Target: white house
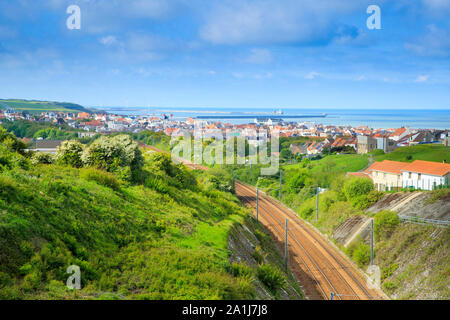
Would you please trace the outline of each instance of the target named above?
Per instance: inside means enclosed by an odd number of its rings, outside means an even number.
[[[450,185],[450,164],[426,161],[417,160],[407,165],[402,169],[402,175],[403,187],[406,188],[412,187],[416,189],[428,190],[432,190],[441,185]]]

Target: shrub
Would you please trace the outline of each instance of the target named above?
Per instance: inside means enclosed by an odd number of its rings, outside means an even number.
[[[246,263],[241,263],[233,262],[230,267],[230,272],[233,276],[237,277],[241,277],[245,278],[250,279],[253,277],[253,272],[252,268],[245,264]]]
[[[267,256],[268,255],[264,253],[260,246],[256,246],[254,252],[252,252],[252,257],[256,260],[258,264],[262,264]]]
[[[357,196],[351,200],[352,205],[356,208],[362,210],[366,209],[370,207],[383,197],[384,193],[379,191],[373,190],[366,195],[363,195]]]
[[[143,156],[136,142],[135,142],[127,135],[120,135],[113,137],[102,137],[94,141],[89,148],[85,149],[82,154],[81,159],[84,165],[94,167],[98,169],[103,169],[110,172],[117,172],[128,179],[131,178],[131,171],[137,171],[141,169],[143,165]],[[124,170],[122,169],[128,166],[130,170]]]
[[[33,165],[42,164],[51,164],[54,162],[54,158],[53,155],[45,153],[36,153],[32,156],[31,161],[31,162]]]
[[[21,155],[15,152],[13,152],[8,149],[0,144],[0,172],[4,170],[10,170],[14,168],[21,168],[25,170],[29,170],[30,163],[29,159],[28,159]]]
[[[288,188],[290,193],[296,193],[301,189],[312,184],[312,180],[311,175],[308,170],[301,170],[296,173],[297,174],[291,175],[289,175],[286,184]]]
[[[269,288],[272,292],[276,292],[277,290],[282,288],[285,286],[286,280],[282,272],[277,268],[271,265],[263,264],[258,267],[257,272],[257,276],[260,281]]]
[[[23,142],[17,139],[13,133],[7,132],[4,128],[0,127],[0,144],[4,145],[8,150],[13,152],[17,152],[22,155],[25,154],[26,144]]]
[[[367,178],[360,178],[354,177],[356,178],[351,178],[347,180],[344,184],[343,191],[348,201],[353,201],[356,197],[369,194],[374,188],[373,181]]]
[[[168,185],[159,177],[148,177],[145,181],[144,185],[148,188],[149,188],[156,191],[160,193],[168,193],[169,189],[168,190]]]
[[[69,165],[78,168],[82,167],[83,163],[81,159],[82,154],[84,149],[84,145],[77,141],[64,141],[58,148],[56,155],[56,159],[60,164]]]
[[[400,221],[396,212],[390,211],[385,211],[387,210],[377,213],[374,219],[374,233],[377,239],[379,239],[383,236],[389,236],[389,235],[395,228],[400,222]]]
[[[89,181],[94,181],[98,183],[100,185],[105,186],[117,191],[120,190],[120,183],[119,181],[113,174],[99,170],[91,168],[87,169],[84,169],[81,174],[81,177]]]
[[[364,241],[362,240],[361,240],[354,251],[353,252],[352,256],[353,260],[357,263],[359,267],[362,267],[368,263],[369,263],[371,256],[371,251],[370,246],[366,245]]]

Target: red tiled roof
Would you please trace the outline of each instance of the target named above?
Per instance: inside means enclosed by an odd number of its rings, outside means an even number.
[[[404,167],[402,171],[414,172],[419,173],[435,175],[440,176],[444,176],[448,173],[450,172],[450,164],[445,163],[441,163],[428,161],[417,160],[413,162],[408,164]]]
[[[370,177],[367,173],[363,172],[349,172],[348,175],[353,176],[366,178],[370,178]]]
[[[372,171],[378,171],[390,173],[401,174],[403,169],[408,165],[408,163],[395,161],[387,160],[385,160],[381,162],[375,162],[364,172],[369,173]]]
[[[406,128],[400,128],[398,129],[390,135],[394,137],[395,136],[399,136],[405,132],[406,130]]]

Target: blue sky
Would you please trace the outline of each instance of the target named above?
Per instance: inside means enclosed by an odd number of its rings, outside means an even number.
[[[388,108],[450,109],[450,0],[355,0],[347,1],[325,0],[16,0],[1,0],[0,8],[0,97],[68,101],[90,106],[121,106],[257,108]],[[70,30],[66,28],[67,6],[75,4],[81,8],[81,30]],[[381,7],[381,30],[368,30],[366,8],[373,3]]]

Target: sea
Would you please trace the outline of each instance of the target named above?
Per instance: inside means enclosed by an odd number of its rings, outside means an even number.
[[[450,109],[423,110],[415,109],[350,109],[288,108],[284,109],[256,108],[197,108],[193,107],[187,108],[123,107],[95,107],[111,113],[123,115],[146,115],[159,117],[165,115],[175,120],[184,120],[190,117],[195,118],[199,116],[207,121],[209,116],[211,121],[220,121],[224,123],[241,124],[254,122],[253,117],[264,116],[282,120],[284,115],[291,116],[283,120],[289,122],[296,122],[321,124],[326,125],[349,126],[355,127],[360,126],[367,126],[374,129],[382,128],[386,129],[391,128],[409,127],[417,129],[450,129]],[[241,116],[247,117],[243,119],[239,119],[233,118]],[[326,116],[318,118],[315,116],[324,116]],[[224,119],[217,119],[218,116]],[[225,118],[230,115],[229,119]]]

